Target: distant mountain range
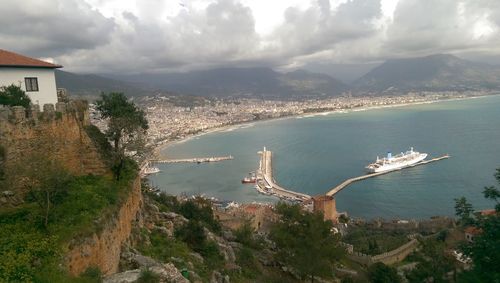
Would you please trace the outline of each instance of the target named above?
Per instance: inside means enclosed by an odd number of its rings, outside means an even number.
[[[433,91],[458,90],[500,89],[500,68],[496,66],[487,65],[464,60],[452,55],[442,54],[438,54],[419,58],[399,59],[389,60],[369,72],[357,80],[353,84],[353,90],[358,91],[380,92],[381,91]]]
[[[280,73],[275,71],[270,68],[221,68],[215,69],[183,73],[163,74],[142,74],[126,76],[116,76],[115,78],[143,85],[147,85],[157,88],[185,94],[204,96],[241,96],[264,97],[287,97],[320,96],[338,95],[349,88],[346,84],[327,75],[307,72],[302,70],[288,73]]]
[[[90,98],[97,98],[101,92],[122,92],[134,96],[148,95],[152,92],[150,89],[127,82],[92,74],[77,74],[59,70],[55,70],[56,83],[58,87],[65,88],[73,95]]]
[[[425,57],[389,60],[374,68],[369,72],[349,85],[328,75],[301,70],[285,73],[277,72],[269,68],[223,68],[183,73],[122,75],[83,75],[60,71],[56,71],[56,78],[58,86],[67,88],[71,93],[78,95],[97,95],[101,92],[120,91],[132,96],[148,95],[160,92],[165,92],[189,95],[222,97],[229,96],[273,98],[294,98],[336,96],[350,90],[354,94],[370,93],[375,94],[395,94],[410,91],[435,91],[460,90],[500,89],[500,67],[477,63],[461,59],[452,55],[438,54]]]

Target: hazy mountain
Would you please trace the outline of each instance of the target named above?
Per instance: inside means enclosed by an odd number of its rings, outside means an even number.
[[[500,88],[500,68],[493,66],[473,62],[461,59],[452,55],[439,54],[430,56],[415,58],[389,60],[369,72],[354,82],[354,89],[364,91],[376,91],[393,90],[397,91],[420,90],[428,90],[432,91],[451,90],[486,89],[495,89]]]
[[[314,62],[308,63],[302,67],[305,70],[316,73],[320,73],[325,74],[340,80],[345,83],[350,84],[373,69],[382,63],[357,63],[359,64],[352,63],[344,64],[330,63],[327,61],[322,62]]]
[[[93,98],[98,97],[101,92],[124,92],[125,94],[134,96],[150,94],[152,91],[145,88],[131,83],[92,74],[77,74],[59,70],[55,71],[56,82],[57,86],[68,90],[71,96],[77,96],[89,98]]]
[[[275,71],[269,68],[221,68],[215,69],[182,73],[160,74],[142,74],[126,76],[116,76],[123,80],[179,93],[204,96],[247,96],[270,97],[288,97],[332,95],[337,95],[348,88],[344,83],[327,75],[312,73],[305,71],[297,71],[283,74]]]

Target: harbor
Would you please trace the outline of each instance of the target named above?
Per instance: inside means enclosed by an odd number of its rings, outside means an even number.
[[[276,181],[274,180],[272,170],[272,152],[267,150],[266,150],[265,146],[262,151],[258,151],[261,156],[259,164],[259,168],[257,171],[257,181],[255,187],[260,193],[268,195],[274,195],[282,199],[294,201],[305,201],[311,199],[311,196],[301,193],[288,190],[278,185]]]
[[[443,156],[427,160],[424,160],[412,165],[409,165],[402,168],[373,173],[360,176],[348,179],[343,182],[332,189],[326,193],[326,195],[332,197],[339,192],[351,184],[355,182],[374,177],[409,168],[417,166],[422,165],[441,160],[446,159],[450,157],[449,155],[445,155]]]
[[[257,179],[255,188],[257,189],[259,193],[270,195],[274,195],[282,199],[304,202],[311,199],[312,197],[306,194],[292,191],[279,186],[273,177],[272,168],[272,152],[265,148],[263,150],[258,152],[261,157],[259,163],[259,168],[257,171]],[[351,184],[355,182],[374,177],[409,168],[427,164],[451,157],[447,154],[440,157],[427,160],[423,160],[417,163],[400,168],[379,172],[367,174],[345,180],[345,181],[334,187],[325,194],[326,196],[331,197],[335,196],[339,192]]]

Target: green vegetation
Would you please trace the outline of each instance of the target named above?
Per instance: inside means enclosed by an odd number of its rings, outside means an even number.
[[[30,99],[22,89],[18,86],[11,84],[13,85],[0,87],[0,105],[15,106],[22,106],[26,108],[29,108],[31,101]]]
[[[142,270],[139,278],[137,282],[138,283],[158,283],[160,282],[160,278],[159,275],[155,274],[155,273],[148,269],[143,269],[145,270]]]
[[[484,216],[478,214],[470,219],[470,225],[474,226],[482,232],[476,237],[472,243],[463,243],[460,248],[464,254],[472,259],[473,264],[471,269],[460,274],[459,279],[460,282],[500,282],[500,203],[500,192],[498,188],[492,186],[485,187],[483,193],[485,198],[489,199],[495,202],[495,214]],[[500,183],[500,167],[494,175],[499,185]],[[457,210],[458,215],[461,211]]]
[[[473,223],[473,213],[474,211],[471,204],[469,203],[465,197],[460,197],[462,198],[455,199],[455,208],[456,214],[459,218],[459,223],[462,225],[469,225]]]
[[[374,283],[397,283],[401,282],[401,277],[397,274],[397,270],[395,268],[391,267],[379,262],[372,265],[368,268],[369,278],[370,276],[370,281]]]
[[[109,119],[108,124],[108,128],[105,133],[106,137],[112,142],[113,150],[113,164],[112,169],[115,176],[116,180],[120,179],[127,162],[126,153],[136,152],[138,155],[144,148],[145,136],[145,132],[148,128],[148,122],[143,111],[139,109],[131,102],[129,102],[123,93],[112,93],[107,94],[101,93],[101,100],[96,101],[97,108],[100,112],[102,118]]]
[[[204,279],[209,280],[213,270],[217,270],[222,268],[224,264],[224,259],[219,250],[217,243],[209,239],[207,233],[206,229],[219,233],[221,229],[220,223],[215,219],[210,202],[207,200],[200,198],[191,199],[184,202],[179,202],[175,196],[170,196],[163,193],[158,195],[151,193],[147,196],[154,200],[162,212],[174,212],[183,216],[190,221],[175,230],[175,237],[171,238],[158,231],[154,230],[149,233],[147,231],[143,231],[149,239],[150,244],[143,243],[138,246],[138,250],[143,254],[164,262],[171,262],[179,268],[185,268],[188,262],[193,263],[197,273]],[[203,263],[192,253],[198,253],[204,258]]]
[[[29,195],[25,204],[18,208],[0,212],[0,276],[0,282],[29,282],[33,281],[42,282],[97,282],[83,277],[79,279],[68,277],[59,265],[63,251],[63,246],[70,240],[85,236],[100,230],[104,220],[110,217],[114,213],[121,202],[128,194],[130,182],[135,176],[135,174],[124,176],[120,182],[115,182],[106,177],[90,176],[77,177],[65,175],[63,183],[49,175],[40,183],[40,187],[33,187],[33,192]],[[46,196],[47,192],[52,195],[49,197],[50,211],[43,205],[39,205],[39,199],[33,195]],[[53,187],[58,187],[57,194],[51,191]],[[50,217],[46,217],[49,211]],[[59,186],[65,190],[60,190]]]
[[[285,203],[280,203],[276,205],[276,210],[281,216],[281,221],[275,224],[271,230],[270,237],[275,243],[278,249],[277,254],[277,260],[286,264],[291,267],[304,279],[309,278],[313,281],[315,276],[332,277],[332,272],[333,264],[343,256],[343,250],[338,246],[339,238],[331,233],[332,221],[324,221],[322,213],[304,213],[298,205],[289,205]]]
[[[394,231],[389,231],[373,228],[362,226],[352,226],[350,229],[348,234],[343,238],[343,241],[353,245],[356,251],[370,255],[377,255],[395,249],[408,242],[408,238],[405,232],[396,230]]]
[[[446,245],[439,233],[436,239],[432,238],[424,239],[420,241],[421,248],[408,256],[407,260],[413,262],[417,262],[417,266],[406,275],[409,282],[448,282],[447,273],[455,270],[455,259],[446,252]]]

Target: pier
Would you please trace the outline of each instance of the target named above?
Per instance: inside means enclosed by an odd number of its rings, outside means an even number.
[[[446,159],[450,157],[449,155],[445,155],[443,156],[427,160],[424,160],[415,164],[407,166],[402,168],[374,173],[364,175],[348,179],[332,189],[328,192],[327,191],[326,195],[332,197],[346,187],[355,182],[366,179],[386,174],[396,171],[400,171],[400,170],[417,166],[426,164],[444,159]]]
[[[267,150],[264,146],[263,151],[260,151],[261,158],[259,164],[259,168],[257,172],[257,178],[256,187],[260,193],[271,195],[275,195],[283,199],[299,201],[305,201],[311,199],[309,195],[288,190],[282,187],[277,184],[273,177],[272,168],[272,152]]]
[[[155,159],[149,161],[152,163],[200,163],[213,162],[217,162],[234,159],[235,158],[231,155],[227,156],[217,157],[205,157],[197,158],[177,159]]]
[[[278,185],[273,177],[272,168],[272,152],[267,150],[266,150],[265,146],[263,150],[258,152],[261,156],[257,173],[257,177],[256,188],[261,194],[274,195],[281,198],[290,200],[305,201],[311,199],[309,195],[288,190]],[[422,165],[441,160],[449,158],[449,155],[443,155],[443,156],[427,160],[424,160],[415,164],[401,168],[380,172],[363,175],[345,180],[345,181],[328,191],[325,195],[329,197],[332,197],[351,184],[355,182],[370,178],[413,167]]]

